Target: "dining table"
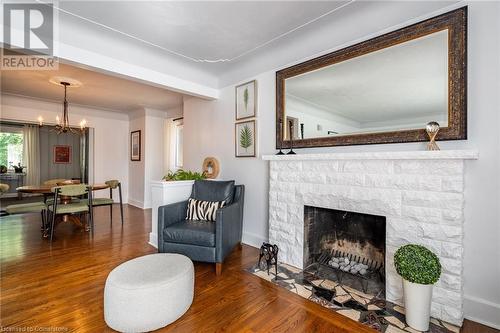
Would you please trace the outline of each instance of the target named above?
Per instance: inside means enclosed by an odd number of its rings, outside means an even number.
[[[21,193],[34,194],[40,194],[44,195],[44,201],[46,201],[49,196],[53,196],[54,194],[55,193],[51,190],[56,186],[50,185],[29,185],[25,186],[21,186],[16,188],[17,192]],[[91,186],[93,191],[102,190],[109,188],[110,187],[106,184],[102,183],[98,183],[96,184],[92,184]]]
[[[32,194],[42,194],[44,197],[44,203],[46,203],[49,198],[54,196],[54,192],[51,190],[56,186],[52,185],[27,185],[25,186],[21,186],[16,188],[18,193]],[[56,225],[62,222],[71,222],[75,224],[80,227],[85,228],[86,232],[90,230],[89,225],[82,222],[79,216],[75,216],[68,214],[64,214],[56,219]],[[102,183],[98,183],[94,184],[89,185],[93,191],[103,190],[109,188],[109,185]],[[73,202],[73,198],[69,197],[61,196],[60,204],[69,204]],[[49,231],[48,223],[42,230],[43,236],[44,238],[48,237]]]

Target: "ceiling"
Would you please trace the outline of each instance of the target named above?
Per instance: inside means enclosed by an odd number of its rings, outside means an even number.
[[[290,33],[338,9],[350,1],[183,1],[61,1],[60,6],[60,15],[70,15],[83,21],[90,22],[130,38],[136,39],[186,59],[196,62],[222,62],[233,61]]]
[[[65,64],[59,63],[59,70],[35,70],[3,71],[1,77],[1,93],[20,95],[54,101],[62,102],[64,94],[63,87],[48,82],[52,77],[59,76],[68,77],[80,81],[83,86],[76,88],[68,88],[68,101],[73,104],[119,112],[128,112],[142,108],[150,108],[160,110],[168,110],[182,106],[183,95],[172,91],[133,81]]]
[[[336,115],[344,117],[361,124],[368,124],[374,122],[383,122],[425,116],[446,117],[448,108],[448,35],[446,30],[423,37],[333,65],[286,80],[286,94],[307,104]]]

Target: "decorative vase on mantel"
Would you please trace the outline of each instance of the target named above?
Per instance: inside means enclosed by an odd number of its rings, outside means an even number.
[[[414,244],[409,244],[403,246],[397,250],[394,256],[394,262],[397,273],[403,278],[403,286],[405,313],[407,325],[412,328],[421,331],[427,331],[429,327],[433,286],[439,279],[441,272],[441,266],[438,257],[432,252],[423,246]]]

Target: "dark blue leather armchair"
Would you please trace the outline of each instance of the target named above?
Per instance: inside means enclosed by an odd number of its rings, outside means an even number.
[[[244,185],[235,185],[233,181],[211,181],[201,180],[194,183],[191,196],[193,199],[209,201],[226,201],[226,205],[216,212],[216,221],[198,221],[186,220],[188,200],[159,207],[158,216],[158,248],[159,252],[179,253],[187,256],[195,261],[216,263],[216,271],[217,275],[221,274],[223,261],[236,245],[241,245],[243,216],[244,194]]]

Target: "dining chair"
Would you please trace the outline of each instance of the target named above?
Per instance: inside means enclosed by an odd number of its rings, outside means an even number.
[[[10,187],[8,184],[0,183],[0,196],[3,196],[3,194],[9,191]],[[0,216],[4,216],[9,214],[5,211],[5,210],[1,210],[0,212]]]
[[[67,180],[65,179],[50,179],[45,181],[44,181],[43,185],[50,186],[57,186],[57,184],[63,182]]]
[[[56,216],[59,215],[80,215],[84,213],[87,213],[89,227],[92,233],[94,232],[94,226],[92,210],[92,190],[90,186],[83,184],[76,185],[68,185],[55,187],[51,190],[54,192],[54,200],[52,204],[48,205],[48,211],[50,215],[50,241],[52,242],[54,233]],[[88,200],[80,200],[74,203],[72,202],[66,204],[58,199],[63,196],[73,198],[79,198],[84,196],[88,196]]]
[[[53,187],[58,186],[59,183],[66,181],[66,179],[61,178],[58,178],[54,179],[50,179],[43,182],[43,185]],[[44,198],[44,202],[47,204],[52,204],[53,200],[54,200],[53,195],[53,193],[45,193],[43,194]]]
[[[79,179],[75,180],[71,179],[72,180],[62,179],[52,179],[54,180],[47,181],[49,185],[53,187],[57,186],[61,186],[72,185],[81,184],[81,182]],[[54,197],[50,198],[47,196],[51,195],[44,194],[44,202],[51,205],[54,200]],[[73,202],[78,200],[80,199],[74,198],[73,197]],[[48,184],[43,183],[46,185]]]
[[[123,210],[122,194],[121,185],[120,181],[116,180],[109,180],[104,183],[109,186],[110,190],[110,197],[108,198],[94,198],[92,201],[92,206],[94,207],[105,206],[110,206],[110,214],[111,224],[112,226],[113,212],[113,202],[114,204],[113,195],[113,190],[118,189],[120,206],[121,220],[122,226],[124,221]]]
[[[58,186],[71,185],[81,184],[81,181],[78,179],[71,179],[67,180],[64,180],[57,183]]]

